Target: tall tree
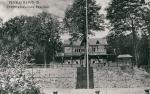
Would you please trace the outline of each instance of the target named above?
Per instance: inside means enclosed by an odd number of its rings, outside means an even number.
[[[2,49],[2,44],[3,46],[2,41],[2,34],[3,36],[2,30],[2,26],[3,22],[1,18],[0,19],[0,52]]]
[[[56,61],[55,60],[56,51],[61,49],[60,46],[61,48],[60,35],[60,27],[59,22],[55,16],[54,18],[54,16],[44,12],[38,15],[37,16],[37,17],[40,22],[40,28],[38,25],[40,32],[41,30],[40,35],[40,37],[38,33],[37,36],[39,36],[39,38],[37,37],[39,39],[37,39],[39,42],[43,50],[44,62],[47,63],[46,61],[46,57],[47,58],[51,57],[49,56],[52,55],[52,61]],[[51,50],[50,48],[51,46]]]
[[[111,24],[113,28],[112,31],[115,31],[115,33],[120,34],[120,33],[124,34],[129,32],[132,33],[132,40],[133,54],[136,64],[138,63],[138,54],[137,45],[138,41],[137,43],[138,37],[137,38],[138,32],[138,30],[139,32],[142,26],[142,24],[141,24],[143,21],[141,17],[140,16],[139,9],[143,2],[144,1],[136,0],[123,0],[125,1],[119,0],[112,0],[112,1],[108,8],[107,9],[107,19],[109,19]]]
[[[139,56],[140,59],[139,60],[140,64],[138,65],[148,65],[149,59],[149,42],[148,35],[147,34],[143,32],[141,38],[139,42],[140,42],[139,45],[138,49],[140,53]]]
[[[43,63],[45,62],[45,64],[53,60],[56,54],[56,50],[57,51],[61,49],[61,43],[59,33],[59,23],[57,19],[52,15],[44,12],[35,16],[31,16],[29,17],[25,16],[21,16],[13,18],[6,22],[5,22],[3,27],[2,27],[4,35],[3,34],[4,39],[2,40],[6,42],[4,47],[2,48],[8,50],[10,51],[8,52],[12,52],[14,49],[19,51],[24,49],[25,48],[32,48],[32,56],[37,60],[34,62]],[[7,48],[9,49],[6,49]]]
[[[25,24],[25,20],[28,18],[25,16],[19,16],[21,17],[16,17],[9,20],[5,22],[2,28],[2,31],[3,35],[2,33],[3,41],[3,42],[5,46],[3,47],[4,49],[2,50],[7,50],[8,52],[12,52],[11,51],[16,49],[17,48],[22,48],[21,46],[22,42],[21,37],[22,39],[21,34],[23,30],[22,30]]]
[[[149,54],[148,54],[148,66],[150,64],[150,6],[149,5],[143,4],[143,6],[140,8],[141,16],[143,19],[144,20],[143,27],[142,27],[142,30],[144,34],[144,37],[146,37],[147,38],[148,44],[147,46],[148,46],[148,51],[147,51]],[[144,39],[146,39],[144,38]],[[146,41],[146,40],[145,41]]]
[[[70,36],[71,34],[73,40],[77,40],[78,39],[82,40],[84,45],[86,44],[86,36],[87,38],[86,29],[86,0],[74,0],[74,1],[71,7],[68,7],[68,8],[65,13],[65,16],[64,21],[65,25],[64,25],[70,33]],[[97,31],[104,30],[104,26],[103,25],[104,21],[103,19],[103,15],[99,14],[99,12],[101,8],[101,7],[97,5],[95,0],[87,0],[87,8],[88,14],[87,12],[88,20],[88,30],[89,28],[88,34],[93,34],[92,30],[93,31]]]

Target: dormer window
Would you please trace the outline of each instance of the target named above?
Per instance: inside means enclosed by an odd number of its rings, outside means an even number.
[[[99,41],[97,40],[96,44],[99,44]]]

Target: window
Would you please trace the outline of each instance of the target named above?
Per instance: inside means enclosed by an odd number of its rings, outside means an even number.
[[[81,51],[79,48],[79,53]]]
[[[78,61],[76,61],[76,64],[78,64]]]
[[[93,48],[93,52],[95,52],[95,48]]]
[[[75,49],[75,52],[78,52],[78,49]]]
[[[70,62],[67,63],[70,64]]]
[[[75,49],[75,52],[81,52],[81,49]]]

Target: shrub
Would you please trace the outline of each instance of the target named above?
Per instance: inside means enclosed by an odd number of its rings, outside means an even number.
[[[28,54],[29,54],[27,50],[22,50],[24,51],[20,51],[18,52],[14,51],[13,54],[3,53],[1,56],[0,65],[1,63],[0,74],[0,94],[41,94],[40,91],[40,89],[31,77],[24,74],[25,70],[25,67],[24,66],[29,62],[28,58]]]

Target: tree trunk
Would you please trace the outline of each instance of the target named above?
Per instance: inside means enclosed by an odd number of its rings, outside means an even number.
[[[137,50],[136,52],[137,48],[137,46],[136,48],[137,44],[136,33],[134,25],[133,18],[131,22],[132,28],[132,34],[133,38],[132,42],[133,46],[133,57],[135,60],[135,64],[138,65],[138,61]]]
[[[148,65],[150,65],[150,35],[149,33],[148,40],[149,40],[148,43],[148,56],[149,54],[148,59]]]
[[[148,12],[148,15],[145,19],[147,27],[148,35],[149,33],[148,38],[148,65],[150,65],[150,17],[149,19],[150,15],[150,12]]]
[[[87,47],[86,42],[88,41],[86,41],[84,46],[85,50],[84,57],[84,66],[87,67]]]
[[[73,42],[71,43],[72,47],[72,53],[71,60],[71,64],[73,64]]]
[[[46,55],[45,46],[44,46],[43,50],[43,54],[44,64],[45,69],[46,67],[46,63],[47,65],[46,59]]]
[[[52,58],[53,57],[52,59],[54,60],[52,60],[55,64],[56,62],[55,61],[55,57],[56,53],[57,53],[55,48],[55,44],[53,43],[54,48],[53,49],[53,53],[51,54],[53,54]]]

